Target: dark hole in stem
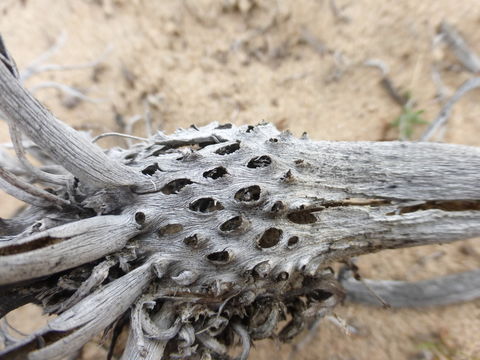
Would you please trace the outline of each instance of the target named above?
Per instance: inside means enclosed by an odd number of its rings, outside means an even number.
[[[299,240],[298,236],[293,236],[289,238],[287,243],[288,247],[292,247],[296,245],[297,243],[298,245]]]
[[[212,198],[200,198],[191,203],[190,202],[189,208],[190,210],[198,212],[206,213],[224,209],[223,205],[219,202],[216,200]]]
[[[262,236],[258,241],[258,243],[259,247],[264,248],[269,248],[275,246],[280,240],[282,234],[282,230],[275,228],[269,228],[264,232]]]
[[[198,236],[195,234],[187,237],[183,240],[185,244],[186,245],[194,248],[198,246],[199,241],[198,240]]]
[[[225,123],[227,124],[222,124],[217,126],[215,129],[220,129],[218,130],[225,129],[231,129],[233,125],[230,123]]]
[[[258,185],[255,185],[244,188],[243,188],[237,191],[234,197],[236,201],[242,201],[246,202],[255,201],[259,200],[261,191],[260,187]]]
[[[184,186],[194,183],[190,180],[185,178],[180,178],[182,179],[177,179],[170,182],[165,185],[161,188],[161,192],[167,195],[174,194],[178,193]]]
[[[272,161],[270,157],[266,155],[262,155],[262,156],[252,158],[248,163],[247,166],[249,168],[260,168],[269,166],[272,162]]]
[[[240,149],[240,143],[238,142],[228,145],[227,145],[216,150],[215,153],[220,155],[224,155],[233,153]]]
[[[220,230],[223,231],[227,232],[236,230],[237,229],[241,226],[242,222],[243,221],[241,216],[236,216],[226,221],[220,226]]]
[[[293,212],[287,215],[287,218],[292,222],[298,224],[310,224],[314,223],[318,220],[315,216],[315,215],[308,211],[296,211],[298,212]]]
[[[217,263],[226,263],[230,260],[230,256],[229,252],[224,250],[225,251],[221,251],[210,253],[211,254],[207,255],[207,259],[212,262]]]
[[[277,213],[285,209],[285,205],[281,200],[277,201],[272,205],[271,212],[276,213]]]
[[[324,301],[334,295],[331,292],[323,290],[324,289],[319,289],[312,291],[309,295],[309,296],[312,300],[319,301]]]
[[[160,169],[157,162],[153,164],[148,166],[144,169],[142,170],[142,174],[152,176],[156,171],[160,170]]]
[[[127,154],[124,158],[126,160],[133,160],[137,157],[137,153],[129,153],[131,154]]]
[[[143,212],[139,211],[135,213],[135,220],[139,225],[143,225],[145,222],[145,214]]]
[[[227,169],[223,167],[220,166],[210,170],[206,171],[203,173],[203,177],[208,178],[217,179],[224,176],[224,175],[228,174]]]

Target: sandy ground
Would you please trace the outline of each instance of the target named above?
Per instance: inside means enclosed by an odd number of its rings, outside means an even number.
[[[108,131],[119,131],[121,123],[144,111],[145,103],[149,104],[154,120],[154,128],[169,131],[194,124],[201,125],[212,121],[254,124],[264,120],[299,135],[306,130],[313,139],[342,140],[385,140],[398,138],[398,131],[388,126],[402,111],[380,84],[380,70],[363,66],[366,60],[379,59],[389,66],[391,80],[404,91],[409,91],[426,119],[433,120],[440,108],[431,74],[433,64],[439,67],[448,96],[472,74],[464,70],[446,47],[432,48],[432,40],[441,21],[446,20],[457,27],[476,51],[480,53],[480,5],[477,0],[400,0],[338,0],[336,16],[331,1],[203,0],[176,1],[64,0],[0,0],[0,29],[20,69],[24,69],[62,34],[66,35],[66,42],[48,62],[67,65],[89,62],[104,54],[102,66],[96,68],[42,73],[27,81],[29,88],[46,81],[55,81],[75,87],[101,102],[76,102],[55,89],[40,89],[35,93],[61,119],[79,129],[87,129],[96,134]],[[296,354],[295,359],[341,360],[392,359],[430,359],[418,353],[428,348],[434,359],[480,359],[480,301],[471,303],[425,310],[399,310],[369,309],[351,304],[338,308],[338,315],[359,329],[359,334],[347,336],[332,323],[324,322],[309,343]],[[364,257],[359,260],[362,275],[373,278],[414,280],[474,268],[480,263],[480,245],[477,239],[456,244],[399,250]],[[445,142],[480,145],[480,110],[477,92],[472,92],[457,105],[443,138]],[[24,330],[31,330],[45,321],[36,307],[28,306],[8,316],[12,323]],[[287,359],[292,346],[266,341],[256,345],[252,359]],[[0,216],[11,216],[20,203],[0,194]],[[85,349],[81,359],[103,359],[105,350],[91,342]],[[8,133],[4,123],[0,123],[0,141],[7,141]],[[138,124],[134,131],[142,136],[146,131]],[[417,126],[414,138],[421,134],[422,126]],[[104,147],[114,144],[102,139]]]

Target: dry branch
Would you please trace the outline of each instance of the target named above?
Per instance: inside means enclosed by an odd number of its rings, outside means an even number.
[[[228,347],[237,343],[242,345],[241,360],[248,356],[250,339],[275,338],[287,342],[300,333],[305,326],[327,315],[344,298],[344,291],[329,267],[334,262],[381,250],[455,241],[480,235],[480,152],[478,148],[457,145],[399,142],[319,142],[296,138],[267,124],[237,127],[217,124],[180,130],[170,136],[160,133],[133,147],[105,153],[91,142],[56,119],[25,90],[8,68],[0,63],[0,111],[56,163],[71,172],[68,182],[47,193],[68,203],[57,207],[45,205],[42,190],[27,192],[4,168],[0,174],[1,181],[21,190],[12,193],[32,205],[16,217],[0,221],[0,282],[3,292],[10,295],[0,299],[1,314],[16,308],[10,298],[18,299],[18,307],[30,300],[60,314],[44,328],[0,352],[1,359],[55,359],[73,354],[97,333],[111,325],[130,310],[130,333],[123,359],[155,358],[169,356],[200,358],[206,356],[226,357]],[[277,326],[288,317],[292,319],[277,333]]]
[[[347,300],[354,302],[376,306],[383,305],[372,294],[368,287],[391,307],[410,307],[414,308],[444,305],[455,303],[471,301],[480,297],[480,270],[476,270],[415,282],[384,280],[376,280],[364,279],[365,284],[352,278],[348,278],[341,281],[342,285],[348,293]]]
[[[145,179],[129,168],[117,163],[105,155],[100,148],[81,136],[74,130],[58,120],[25,90],[19,81],[9,70],[7,66],[3,65],[0,68],[0,95],[1,111],[6,118],[17,126],[48,155],[59,164],[63,166],[76,177],[93,186],[101,187],[128,186],[135,184],[144,185]]]
[[[87,263],[124,248],[127,241],[138,233],[140,229],[132,216],[126,215],[116,216],[110,215],[80,220],[40,232],[32,235],[11,240],[7,240],[0,243],[0,285],[13,283],[62,271]]]
[[[435,120],[430,124],[428,128],[419,140],[426,141],[430,140],[435,133],[443,126],[446,124],[451,114],[453,106],[467,93],[471,91],[480,87],[480,77],[476,77],[468,80],[464,82],[461,86],[455,93],[446,103],[442,108],[439,114]]]
[[[473,73],[478,73],[480,70],[480,59],[476,53],[472,50],[460,34],[452,25],[444,21],[439,25],[439,32],[444,38],[446,42],[450,47],[453,51],[455,55],[462,65],[469,71]]]

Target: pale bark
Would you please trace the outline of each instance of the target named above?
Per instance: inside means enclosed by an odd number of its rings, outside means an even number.
[[[87,297],[77,304],[53,320],[44,328],[23,339],[13,346],[5,351],[0,351],[0,357],[7,360],[16,359],[25,359],[26,354],[30,360],[48,360],[61,359],[70,354],[74,354],[91,338],[112,323],[127,310],[130,305],[145,289],[154,276],[151,268],[154,258],[138,268]],[[39,336],[43,338],[46,343],[44,347],[30,353],[29,349]],[[65,334],[65,337],[56,340],[55,333]]]
[[[145,179],[132,169],[117,163],[108,158],[99,147],[91,143],[88,139],[81,136],[73,129],[55,118],[52,114],[31,95],[9,71],[6,66],[0,66],[0,101],[2,113],[17,126],[48,155],[59,164],[63,166],[76,177],[94,186],[100,187],[129,186],[136,184],[144,184]]]
[[[352,278],[345,279],[341,282],[347,293],[347,300],[358,303],[376,306],[384,305],[379,301],[378,297],[391,307],[400,308],[409,307],[413,308],[439,306],[471,301],[480,298],[480,270],[474,270],[426,280],[414,282],[385,280],[377,280],[365,279],[362,281],[357,281]]]
[[[91,218],[63,225],[23,238],[0,242],[0,285],[8,284],[43,276],[69,269],[95,260],[109,254],[122,249],[128,240],[140,231],[132,216],[126,215],[122,216],[107,216]]]

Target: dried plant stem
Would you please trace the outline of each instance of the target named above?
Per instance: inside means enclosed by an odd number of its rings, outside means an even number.
[[[436,119],[431,123],[423,135],[421,136],[420,141],[429,141],[433,136],[440,128],[446,124],[451,114],[453,106],[467,93],[471,91],[480,87],[480,77],[476,77],[468,80],[464,83],[461,86],[455,93],[446,103],[442,108]]]
[[[376,280],[364,279],[368,286],[389,305],[392,307],[411,307],[416,308],[420,307],[446,305],[461,302],[471,301],[480,297],[480,269],[452,275],[426,280],[414,282],[383,280]],[[348,278],[341,281],[347,292],[347,300],[354,302],[376,306],[382,305],[366,288],[362,283],[352,278]]]
[[[51,274],[93,261],[100,257],[119,250],[123,248],[128,240],[140,231],[137,225],[130,215],[95,217],[67,224],[12,241],[5,241],[0,243],[0,285],[7,284]],[[72,259],[71,254],[76,254]]]
[[[42,189],[36,187],[26,182],[5,169],[0,168],[0,188],[2,188],[8,193],[13,196],[18,197],[23,201],[36,206],[47,206],[51,204],[59,206],[69,206],[72,204],[68,201],[60,198]]]
[[[66,186],[69,177],[66,176],[51,174],[47,173],[37,168],[30,164],[26,158],[26,153],[22,141],[22,134],[14,123],[10,122],[9,123],[10,136],[18,159],[29,174],[35,177],[35,179],[39,180],[45,183],[60,185]]]
[[[24,89],[17,79],[13,77],[5,66],[0,66],[0,106],[4,115],[18,126],[27,136],[39,146],[53,159],[59,164],[63,166],[76,177],[92,185],[100,187],[127,186],[149,184],[146,180],[130,168],[116,162],[106,156],[101,149],[84,138],[71,128],[59,121]]]

